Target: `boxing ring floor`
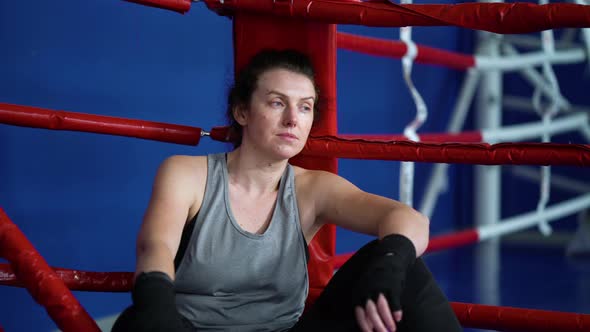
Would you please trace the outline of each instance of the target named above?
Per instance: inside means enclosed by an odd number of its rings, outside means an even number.
[[[474,277],[473,265],[464,262],[473,262],[474,247],[452,249],[448,252],[434,254],[426,258],[431,269],[449,297],[457,301],[478,302],[482,297],[498,297],[502,306],[508,306],[567,311],[590,313],[590,259],[572,261],[566,258],[563,253],[563,248],[557,247],[543,247],[509,243],[501,246],[501,258],[499,284],[497,289],[481,287]]]

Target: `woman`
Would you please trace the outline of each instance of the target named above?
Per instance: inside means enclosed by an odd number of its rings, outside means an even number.
[[[413,209],[396,201],[364,192],[339,176],[327,172],[308,170],[289,165],[288,160],[302,150],[312,127],[318,106],[318,95],[309,58],[295,51],[263,51],[254,57],[239,75],[229,95],[228,112],[232,127],[238,139],[232,152],[205,156],[174,156],[164,161],[157,173],[150,202],[138,236],[136,278],[132,295],[134,304],[120,316],[112,331],[389,331],[458,331],[460,327],[446,299],[419,257],[427,247],[429,220]],[[329,220],[338,226],[380,237],[359,250],[335,275],[314,306],[303,314],[308,287],[307,266],[307,245],[325,221]]]

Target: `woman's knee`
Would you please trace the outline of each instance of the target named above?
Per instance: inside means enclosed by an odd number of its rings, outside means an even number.
[[[137,314],[135,310],[134,306],[130,306],[124,310],[119,316],[116,320],[110,332],[138,331],[137,325],[138,321]]]
[[[409,270],[407,275],[406,284],[402,297],[402,308],[404,311],[400,331],[413,331],[417,332],[426,331],[461,331],[461,327],[447,298],[438,285],[432,274],[424,263],[422,259],[418,258],[415,263]]]

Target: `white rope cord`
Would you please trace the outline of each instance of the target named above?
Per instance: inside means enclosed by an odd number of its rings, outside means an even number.
[[[547,98],[556,92],[552,88],[538,72],[532,68],[532,65],[527,65],[529,66],[521,67],[519,71],[525,80],[526,80],[533,86],[541,91]],[[551,96],[557,101],[560,108],[566,111],[571,109],[571,105],[567,99],[560,93],[556,96]],[[521,56],[514,46],[507,43],[503,43],[502,47],[503,52],[516,58],[517,57]]]
[[[550,194],[551,168],[550,166],[542,166],[541,169],[540,197],[537,206],[537,212],[539,215],[539,230],[543,235],[548,236],[552,234],[552,229],[549,225],[546,219],[543,217],[545,209],[549,200]],[[551,119],[551,114],[545,113],[542,118],[543,118],[543,122],[546,128],[550,127]],[[546,143],[550,141],[550,136],[547,130],[544,130],[542,142]]]
[[[417,110],[416,116],[412,122],[404,128],[404,133],[405,137],[413,141],[419,142],[420,140],[417,131],[425,121],[428,115],[426,105],[423,99],[415,87],[411,78],[412,66],[418,52],[417,47],[411,38],[412,27],[402,27],[400,30],[400,39],[406,46],[407,51],[402,60],[403,75]],[[400,166],[400,201],[410,206],[413,206],[414,162],[402,162]],[[412,0],[402,0],[401,4],[411,4]]]
[[[417,131],[427,119],[428,113],[426,105],[420,94],[415,87],[411,77],[413,62],[417,55],[418,51],[416,45],[411,39],[411,27],[403,27],[400,29],[401,39],[407,46],[407,53],[402,59],[404,79],[415,103],[417,112],[414,119],[404,130],[404,135],[409,139],[419,142],[419,137]]]
[[[542,91],[547,100],[557,101],[559,109],[563,111],[574,111],[578,112],[567,117],[552,121],[551,125],[546,128],[543,122],[509,126],[493,130],[483,130],[481,134],[483,142],[494,143],[512,141],[519,141],[540,138],[544,130],[553,135],[577,129],[590,143],[590,128],[586,109],[582,109],[573,105],[557,90],[553,89],[544,77],[533,68],[534,65],[539,65],[544,56],[546,62],[564,62],[577,63],[583,61],[585,57],[584,50],[577,48],[572,49],[573,45],[569,44],[563,46],[571,49],[568,51],[559,52],[558,56],[552,56],[546,52],[529,53],[522,55],[511,44],[504,42],[502,45],[504,53],[510,57],[504,56],[499,62],[494,64],[483,57],[484,61],[489,68],[476,67],[469,70],[461,88],[458,99],[452,114],[452,120],[447,128],[447,132],[459,132],[463,125],[468,107],[472,100],[482,70],[490,69],[495,65],[499,64],[500,68],[519,68],[521,75],[534,87]],[[447,188],[447,178],[448,164],[436,164],[431,175],[419,210],[428,217],[432,216],[438,198]],[[506,106],[527,109],[534,109],[530,99],[506,96]],[[540,47],[540,43],[529,45],[532,47]]]

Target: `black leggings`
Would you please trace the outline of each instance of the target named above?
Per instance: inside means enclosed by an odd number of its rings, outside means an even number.
[[[345,332],[360,331],[354,313],[355,302],[353,296],[358,277],[365,269],[377,240],[369,243],[356,252],[339,270],[333,277],[312,307],[304,313],[297,324],[288,331],[291,332],[326,331],[340,331]],[[398,332],[427,332],[442,331],[447,332],[462,331],[459,323],[445,296],[439,288],[430,272],[421,259],[417,259],[415,263],[408,270],[405,286],[401,299],[401,304],[403,311],[403,319],[398,325]],[[137,327],[142,324],[133,305],[124,311],[118,319],[113,328],[112,332],[127,331],[138,331],[143,329]],[[183,320],[185,331],[196,331],[187,320]]]
[[[302,315],[299,321],[289,332],[317,331],[360,331],[354,313],[355,299],[353,298],[354,288],[359,277],[365,269],[378,240],[369,243],[356,252],[338,271],[333,277],[312,307]],[[436,283],[432,275],[420,257],[408,270],[404,289],[402,293],[401,302],[403,313],[402,321],[398,325],[398,332],[412,332],[443,331],[448,332],[463,331],[447,299]]]

